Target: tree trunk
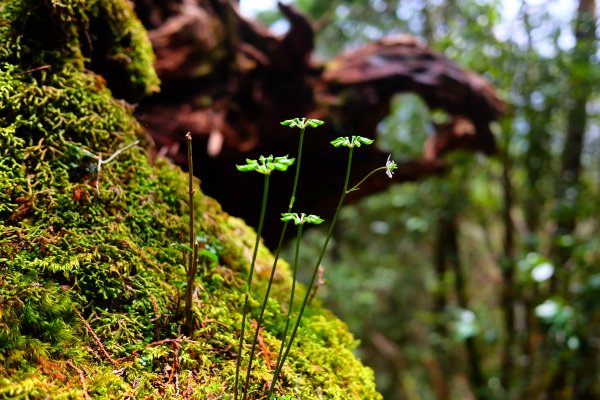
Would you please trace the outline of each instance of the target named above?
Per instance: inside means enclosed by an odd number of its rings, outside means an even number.
[[[556,226],[552,251],[552,257],[555,264],[556,272],[551,280],[550,294],[562,293],[566,294],[569,286],[569,274],[566,268],[572,253],[572,247],[563,239],[574,234],[577,223],[577,216],[580,188],[581,158],[587,122],[587,105],[595,84],[590,78],[591,58],[596,52],[595,34],[596,26],[596,13],[594,0],[579,0],[578,10],[575,28],[576,44],[572,55],[573,65],[570,78],[571,86],[566,136],[561,159],[562,163],[557,190],[558,205]],[[577,388],[571,379],[574,375],[568,374],[570,361],[561,357],[557,370],[552,377],[548,393],[548,399],[565,399],[570,397],[567,389],[570,385],[578,394],[576,398],[589,398],[586,388]],[[575,376],[584,376],[591,373],[587,368],[595,368],[596,362],[589,353],[578,360]]]
[[[576,228],[578,203],[580,188],[581,157],[587,122],[587,113],[586,108],[595,82],[591,81],[590,67],[591,69],[590,58],[595,54],[595,32],[596,28],[595,15],[595,0],[580,0],[577,15],[575,32],[577,41],[572,55],[573,65],[570,78],[571,86],[571,96],[568,100],[569,106],[567,121],[567,128],[561,160],[561,172],[558,180],[557,195],[558,204],[557,211],[557,225],[554,233],[553,256],[557,273],[561,271],[571,255],[570,247],[561,245],[561,237],[572,234]],[[552,279],[553,289],[556,289],[557,280],[562,274],[558,273]]]

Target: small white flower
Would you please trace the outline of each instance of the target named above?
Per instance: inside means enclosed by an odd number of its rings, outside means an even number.
[[[396,163],[392,160],[391,159],[391,154],[390,154],[387,159],[385,167],[386,169],[386,173],[389,178],[392,178],[393,174],[393,173],[398,167]]]

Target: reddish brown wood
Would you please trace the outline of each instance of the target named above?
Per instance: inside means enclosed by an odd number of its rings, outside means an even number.
[[[307,133],[297,209],[327,217],[331,215],[341,188],[346,151],[332,148],[328,142],[336,137],[355,134],[374,138],[377,124],[389,114],[391,99],[396,93],[409,92],[419,95],[429,107],[443,110],[450,115],[449,123],[437,126],[438,133],[425,143],[423,159],[403,160],[392,182],[382,173],[349,197],[349,202],[384,189],[394,182],[412,181],[443,172],[448,168],[441,158],[443,154],[460,148],[492,154],[495,150],[495,141],[488,125],[503,113],[504,106],[491,85],[479,75],[465,70],[413,37],[405,35],[383,39],[332,59],[323,65],[310,60],[314,45],[314,34],[310,21],[292,6],[280,5],[280,10],[290,23],[290,30],[280,38],[259,24],[240,15],[234,0],[137,0],[136,10],[147,27],[157,55],[157,69],[162,80],[161,92],[139,104],[138,115],[154,141],[158,151],[185,166],[184,134],[189,131],[194,137],[195,172],[202,179],[205,192],[217,198],[226,210],[254,224],[261,190],[259,177],[245,176],[235,170],[234,164],[261,155],[296,155],[297,132],[279,125],[278,121],[301,116],[324,119],[327,124]],[[384,165],[388,155],[371,146],[356,152],[353,175],[356,179],[378,166]],[[271,209],[285,211],[290,191],[291,174],[278,174],[273,177]],[[273,239],[279,229],[275,216],[265,225],[275,230],[266,232],[267,239]]]

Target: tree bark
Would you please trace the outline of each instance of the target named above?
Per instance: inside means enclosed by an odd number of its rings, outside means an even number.
[[[141,103],[137,114],[155,142],[159,152],[166,154],[182,165],[186,163],[183,136],[188,130],[194,137],[195,170],[206,193],[218,199],[226,211],[252,221],[259,196],[256,183],[247,179],[241,180],[232,165],[260,155],[295,154],[296,137],[288,128],[278,125],[281,120],[303,116],[325,120],[327,124],[308,134],[304,147],[306,158],[315,161],[304,164],[300,184],[311,182],[315,188],[302,190],[297,206],[327,217],[335,204],[339,177],[343,172],[343,161],[333,153],[327,142],[339,136],[356,135],[375,137],[378,123],[389,114],[392,98],[397,93],[412,92],[418,95],[432,108],[441,108],[450,115],[450,122],[428,142],[424,158],[402,160],[393,182],[410,181],[445,172],[448,166],[441,158],[444,153],[460,148],[492,154],[496,145],[488,124],[503,114],[504,106],[491,85],[480,76],[461,68],[417,39],[408,35],[388,37],[337,57],[324,64],[313,61],[314,34],[311,22],[292,6],[279,4],[280,10],[290,23],[290,30],[282,37],[276,36],[259,24],[240,15],[235,1],[179,1],[137,0],[136,9],[149,32],[157,57],[157,70],[162,81],[161,93]],[[353,174],[359,176],[385,164],[388,155],[372,146],[358,153]],[[392,182],[382,173],[347,199],[351,202],[388,187]],[[271,204],[286,210],[288,194],[284,190],[273,193]],[[264,231],[267,243],[276,243],[279,231],[277,227],[274,232]],[[289,177],[274,177],[274,186],[287,187]],[[279,226],[276,219],[265,223],[266,227]],[[241,191],[247,195],[244,202],[238,201]]]

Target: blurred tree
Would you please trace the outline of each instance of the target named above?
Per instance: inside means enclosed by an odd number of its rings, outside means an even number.
[[[338,0],[329,2],[300,0],[296,3],[320,22],[316,46],[321,55],[353,48],[365,41],[401,31],[418,35],[449,57],[491,79],[511,105],[510,115],[498,124],[499,156],[489,160],[463,155],[451,156],[457,167],[444,178],[436,178],[417,186],[402,185],[348,208],[330,257],[324,261],[327,283],[320,291],[320,297],[334,307],[363,341],[363,358],[377,369],[378,384],[386,399],[451,399],[480,398],[511,399],[587,399],[600,398],[599,350],[600,302],[599,206],[600,184],[600,160],[597,31],[594,1],[534,3],[523,1],[511,12],[504,2]],[[396,158],[415,153],[445,115],[426,111],[413,98],[398,96],[389,117],[379,125],[379,145],[393,152]],[[311,240],[318,241],[319,232],[309,233]]]
[[[596,12],[594,0],[579,0],[576,18],[574,24],[576,42],[571,54],[569,85],[566,108],[566,132],[561,155],[561,165],[557,183],[556,227],[554,231],[551,251],[555,272],[551,279],[550,294],[557,292],[570,297],[569,288],[572,281],[571,276],[578,264],[567,265],[573,254],[572,237],[581,217],[579,212],[581,201],[581,182],[582,154],[588,117],[587,109],[597,78],[593,73],[593,63],[589,61],[596,55]],[[591,349],[588,337],[581,337],[579,345],[587,350],[579,357],[574,354],[560,359],[552,377],[548,395],[548,399],[562,399],[568,397],[568,393],[574,390],[578,398],[596,398],[589,380],[583,377],[588,374],[598,377],[598,370],[596,357],[591,356],[587,351]],[[577,378],[567,372],[575,370]]]

